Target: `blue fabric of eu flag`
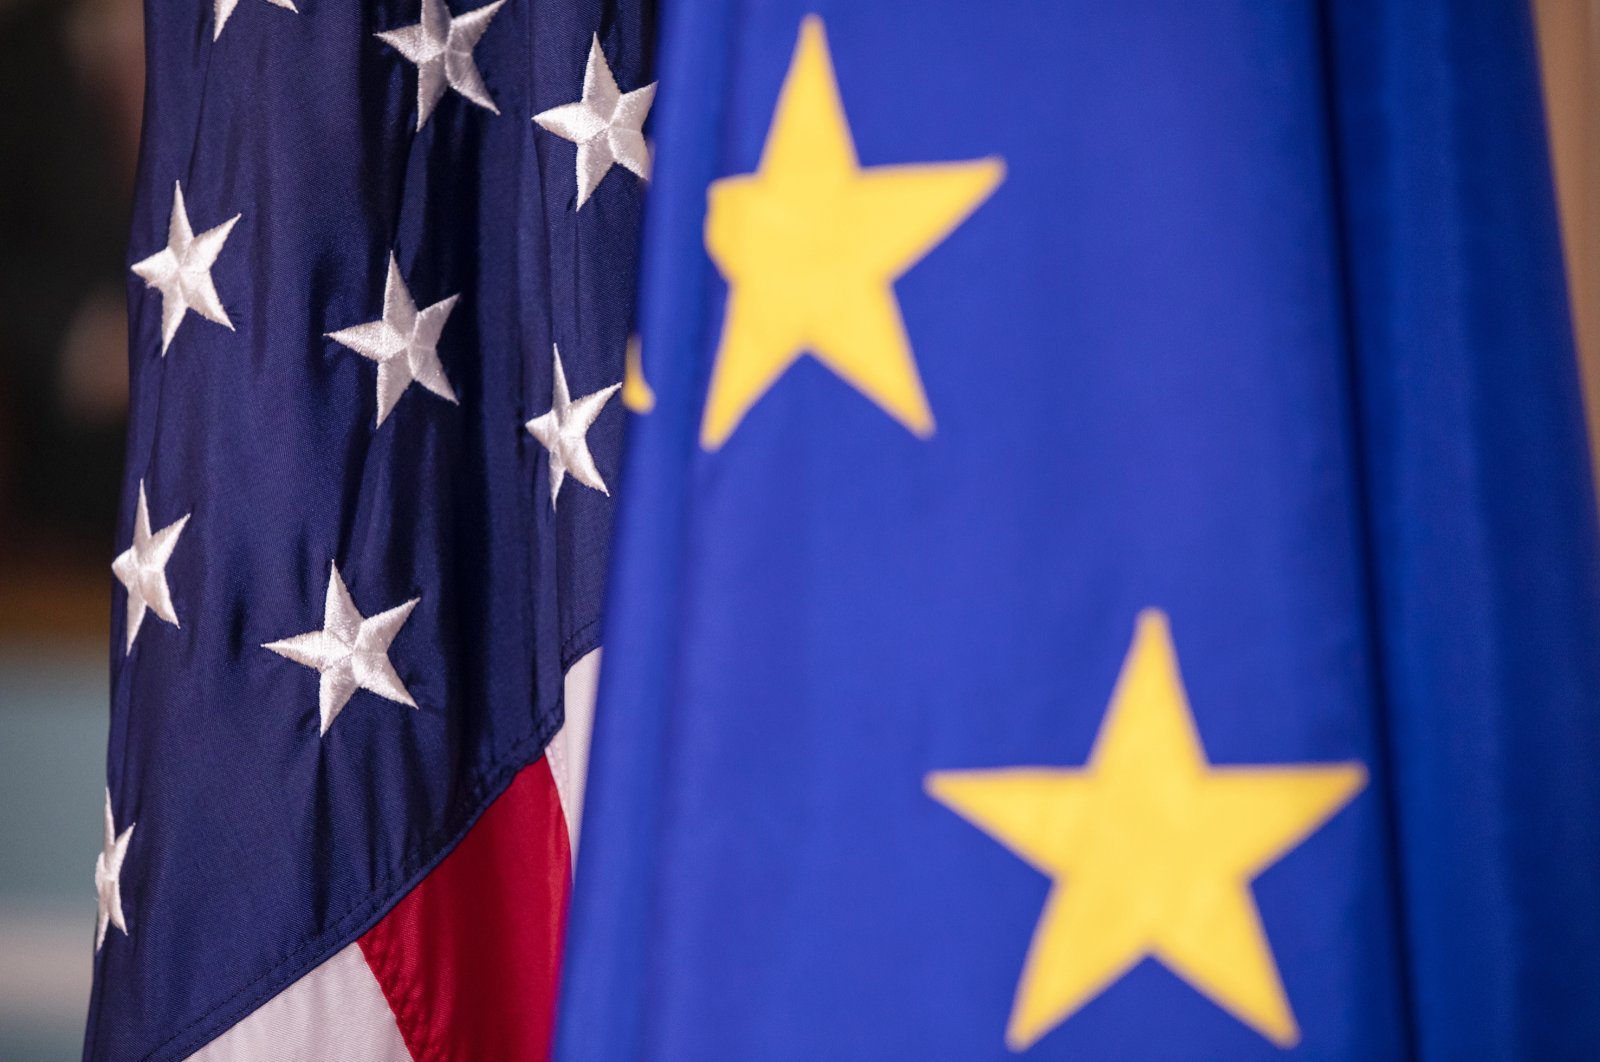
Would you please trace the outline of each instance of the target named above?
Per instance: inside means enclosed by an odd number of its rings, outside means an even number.
[[[1368,0],[1345,4],[725,1],[671,5],[661,30],[658,166],[644,252],[642,369],[657,401],[628,437],[600,708],[557,1042],[561,1058],[1199,1059],[1588,1058],[1600,1056],[1600,622],[1595,528],[1529,19],[1524,5]]]

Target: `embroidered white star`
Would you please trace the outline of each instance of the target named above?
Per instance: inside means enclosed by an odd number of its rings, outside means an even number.
[[[414,25],[377,33],[377,37],[396,49],[418,68],[417,125],[419,132],[448,87],[473,103],[495,114],[499,113],[475,63],[473,50],[505,0],[500,0],[453,18],[443,0],[422,0],[420,22]]]
[[[120,876],[135,824],[130,824],[120,835],[116,834],[110,792],[106,790],[103,849],[96,861],[95,878],[98,906],[95,950],[99,951],[105,941],[108,925],[114,925],[126,935],[128,931],[122,907],[120,891]]]
[[[643,179],[649,179],[650,157],[641,129],[653,101],[656,83],[625,93],[621,93],[595,35],[587,60],[581,100],[535,114],[533,120],[546,130],[577,144],[576,168],[577,188],[577,210],[581,208],[613,165],[621,165]]]
[[[144,482],[140,480],[132,544],[115,559],[112,566],[115,576],[127,589],[126,651],[130,652],[148,610],[153,610],[158,617],[175,626],[181,626],[172,601],[165,569],[191,513],[186,515],[152,534]]]
[[[391,254],[386,278],[382,319],[328,333],[327,337],[377,363],[377,426],[381,426],[410,384],[415,381],[434,394],[453,403],[458,400],[441,366],[436,350],[441,332],[459,296],[452,295],[419,311],[402,277],[395,256]]]
[[[218,39],[224,27],[237,6],[238,0],[214,0],[214,40]],[[293,0],[268,0],[268,2],[292,12],[298,12]]]
[[[550,411],[525,423],[526,430],[548,450],[552,506],[554,507],[565,476],[570,473],[578,482],[609,495],[608,490],[597,468],[587,443],[587,433],[611,395],[621,388],[620,382],[575,400],[571,400],[558,347],[553,346],[553,383],[552,406]]]
[[[190,224],[180,183],[175,183],[173,206],[170,214],[168,243],[164,249],[131,266],[133,272],[162,293],[162,355],[164,356],[187,311],[192,310],[207,320],[234,329],[213,285],[211,270],[231,231],[241,215],[237,214],[223,223],[196,236]]]
[[[416,598],[371,617],[364,617],[357,608],[334,563],[326,592],[323,629],[264,644],[263,648],[320,672],[319,696],[320,732],[324,735],[356,690],[362,688],[394,702],[415,708],[415,703],[388,659],[389,646],[421,598]]]

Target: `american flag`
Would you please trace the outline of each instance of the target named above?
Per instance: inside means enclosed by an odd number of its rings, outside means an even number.
[[[112,714],[86,1059],[532,1059],[546,1054],[587,742],[583,715],[598,669],[600,609],[624,412],[621,390],[631,322],[639,213],[650,161],[642,130],[651,103],[649,2],[481,0],[148,0],[146,121],[130,253],[132,413],[117,551]]]

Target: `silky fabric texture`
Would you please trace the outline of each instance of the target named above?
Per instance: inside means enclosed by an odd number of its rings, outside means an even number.
[[[537,1061],[548,1057],[571,863],[560,803],[548,763],[540,761],[525,768],[488,809],[458,846],[376,926],[360,938],[359,945],[380,985],[413,1057],[420,1062],[446,1062],[497,1059]]]
[[[577,212],[573,145],[535,127],[531,115],[578,98],[595,35],[625,87],[648,82],[649,5],[581,0],[509,0],[494,15],[472,54],[498,115],[448,90],[418,130],[416,65],[374,34],[418,24],[417,0],[279,5],[242,0],[216,35],[211,4],[153,0],[147,6],[148,98],[129,262],[145,259],[164,245],[177,182],[197,234],[240,214],[210,273],[233,329],[188,313],[162,356],[160,295],[130,273],[132,411],[118,548],[129,542],[141,480],[157,527],[192,513],[166,569],[179,626],[150,615],[126,652],[120,587],[115,603],[109,791],[118,825],[138,823],[119,885],[128,933],[113,929],[99,954],[84,1057],[103,1060],[183,1058],[365,931],[435,864],[561,725],[563,668],[596,646],[611,499],[571,486],[551,509],[545,452],[522,425],[550,408],[552,345],[559,343],[575,395],[618,383],[630,324],[642,182],[619,170]],[[319,737],[317,672],[261,647],[320,627],[332,563],[365,617],[419,598],[387,653],[416,708],[360,690]],[[375,364],[326,334],[381,318],[390,253],[419,309],[458,295],[436,349],[458,403],[411,385],[378,427]],[[623,414],[614,403],[593,423],[588,444],[614,490]]]
[[[1591,752],[1600,746],[1600,575],[1577,366],[1561,268],[1559,234],[1530,13],[1524,4],[1358,2],[1326,5],[1352,357],[1363,462],[1372,610],[1391,759],[1415,1050],[1424,1057],[1572,1058],[1600,1053],[1600,816],[1600,775]]]
[[[1142,611],[1165,613],[1204,752],[1214,765],[1359,763],[1369,781],[1350,804],[1252,881],[1252,894],[1299,1032],[1285,1051],[1157,961],[1138,962],[1036,1041],[1029,1057],[1157,1059],[1586,1058],[1600,1051],[1600,772],[1600,624],[1596,534],[1527,10],[1522,5],[1370,0],[1355,4],[817,3],[700,0],[663,13],[657,166],[643,262],[643,367],[658,401],[629,434],[601,691],[557,1034],[559,1059],[1008,1058],[1006,1020],[1051,881],[924,793],[930,771],[1084,765]],[[801,358],[765,391],[717,450],[699,437],[729,289],[705,251],[709,186],[758,169],[804,18],[819,14],[861,166],[1003,158],[1006,180],[893,288],[937,428],[924,442],[814,358]]]

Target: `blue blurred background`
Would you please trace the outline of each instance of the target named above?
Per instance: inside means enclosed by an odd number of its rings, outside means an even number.
[[[102,773],[105,744],[106,665],[103,645],[88,639],[51,638],[9,630],[0,638],[0,809],[0,932],[0,1057],[11,1062],[70,1058],[77,1054],[89,984],[95,912],[92,888],[93,859],[100,843],[101,795],[96,782]]]

